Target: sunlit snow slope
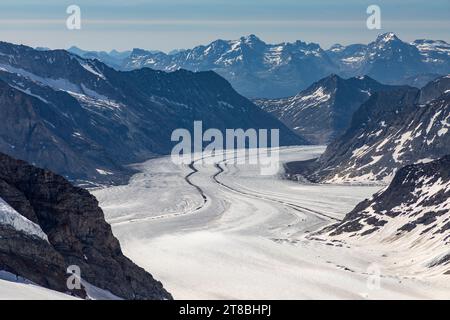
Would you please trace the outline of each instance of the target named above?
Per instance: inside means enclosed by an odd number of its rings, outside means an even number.
[[[48,289],[38,286],[23,278],[14,275],[8,272],[0,270],[0,300],[67,300],[76,299],[76,298],[59,292]]]

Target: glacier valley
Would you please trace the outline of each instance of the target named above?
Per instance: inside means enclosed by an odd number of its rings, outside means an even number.
[[[199,155],[194,155],[191,165],[174,164],[169,156],[153,159],[137,166],[140,172],[134,176],[127,185],[108,187],[93,191],[105,213],[106,219],[112,226],[114,234],[120,241],[125,255],[160,279],[175,299],[404,299],[448,297],[450,286],[440,275],[425,271],[419,273],[400,266],[398,259],[406,259],[401,253],[397,256],[395,248],[386,253],[378,247],[352,245],[325,239],[315,240],[310,234],[340,220],[360,202],[380,190],[381,186],[361,185],[308,184],[284,179],[282,172],[272,176],[261,175],[258,166],[228,160],[205,163]],[[285,162],[316,158],[325,150],[323,146],[280,147],[278,161]],[[243,151],[235,153],[237,158],[249,156]]]

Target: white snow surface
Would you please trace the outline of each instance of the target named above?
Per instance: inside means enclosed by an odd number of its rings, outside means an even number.
[[[105,188],[94,192],[126,255],[153,274],[177,299],[376,299],[449,298],[450,284],[439,277],[418,274],[400,273],[388,251],[389,258],[384,257],[385,252],[365,248],[361,246],[344,246],[328,241],[310,240],[307,235],[341,219],[358,203],[378,191],[380,187],[368,186],[303,184],[281,179],[281,175],[261,176],[258,165],[235,164],[231,161],[204,164],[200,161],[194,162],[195,172],[187,166],[174,164],[168,156],[151,160],[139,166],[142,172],[133,177],[128,185]],[[280,148],[280,161],[306,160],[318,156],[325,150],[323,146]],[[372,288],[369,272],[374,263],[381,271],[380,288]],[[187,182],[185,178],[204,192],[204,199],[198,189]]]
[[[67,294],[42,287],[29,280],[6,271],[0,269],[0,300],[78,300],[79,298]],[[81,280],[82,285],[86,291],[88,300],[121,300],[121,298],[116,296],[108,291],[97,287],[84,280]]]
[[[29,220],[25,217],[20,214],[1,198],[0,199],[0,225],[6,225],[11,227],[18,231],[20,231],[26,234],[40,238],[43,240],[48,241],[47,235],[43,232],[39,225],[36,224]]]
[[[96,68],[93,64],[91,65],[89,61],[78,59],[80,60],[78,60],[81,66],[88,71],[95,75],[99,77],[99,78],[106,79],[106,77],[99,71]]]
[[[57,91],[65,91],[75,97],[82,105],[86,104],[96,106],[114,108],[120,107],[120,104],[97,92],[87,87],[83,84],[79,85],[71,82],[67,79],[61,79],[45,78],[30,72],[26,70],[9,65],[0,64],[0,70],[15,74],[28,79],[42,86],[47,86]],[[41,97],[33,95],[36,97],[45,102],[47,101]],[[28,92],[21,89],[16,88],[28,94]],[[94,71],[91,66],[90,73]],[[82,66],[86,69],[87,65],[86,64]],[[100,77],[97,73],[96,75]]]
[[[17,277],[17,276],[5,271],[0,271],[0,300],[72,300],[76,298],[69,295],[48,289],[38,286],[34,284],[30,281],[21,277]]]

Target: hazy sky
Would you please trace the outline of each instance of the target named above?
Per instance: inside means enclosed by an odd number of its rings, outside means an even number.
[[[12,1],[0,0],[0,40],[36,46],[55,48],[67,48],[73,45],[92,50],[128,49],[136,47],[168,51],[175,48],[185,48],[207,43],[218,38],[227,39],[235,39],[248,34],[255,34],[267,42],[274,43],[297,40],[320,43],[325,49],[335,43],[367,43],[373,40],[378,33],[390,31],[396,32],[401,39],[410,41],[419,38],[441,39],[450,42],[450,0],[316,0],[115,0],[16,0]],[[382,22],[382,30],[368,30],[366,26],[367,8],[371,3],[381,6]],[[68,16],[65,9],[73,3],[81,8],[82,30],[67,30],[65,22]]]

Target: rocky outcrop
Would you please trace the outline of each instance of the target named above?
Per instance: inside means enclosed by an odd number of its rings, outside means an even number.
[[[56,251],[48,242],[20,231],[8,226],[0,225],[0,269],[10,272],[29,280],[36,284],[58,291],[69,293],[69,291],[66,285],[67,275],[64,268],[66,264],[63,256]],[[83,288],[70,293],[83,298],[88,296]]]
[[[7,225],[0,225],[0,270],[5,270],[30,280],[41,286],[64,292],[69,291],[66,287],[66,270],[69,265],[80,266],[82,279],[94,286],[106,290],[119,297],[127,299],[170,299],[171,295],[165,291],[161,283],[157,281],[148,273],[123,255],[118,241],[113,235],[110,226],[106,222],[96,199],[88,191],[72,185],[64,178],[49,171],[38,168],[0,153],[0,197],[25,218],[39,226],[46,235],[48,240],[24,233]],[[71,292],[82,297],[86,296],[85,291]]]

